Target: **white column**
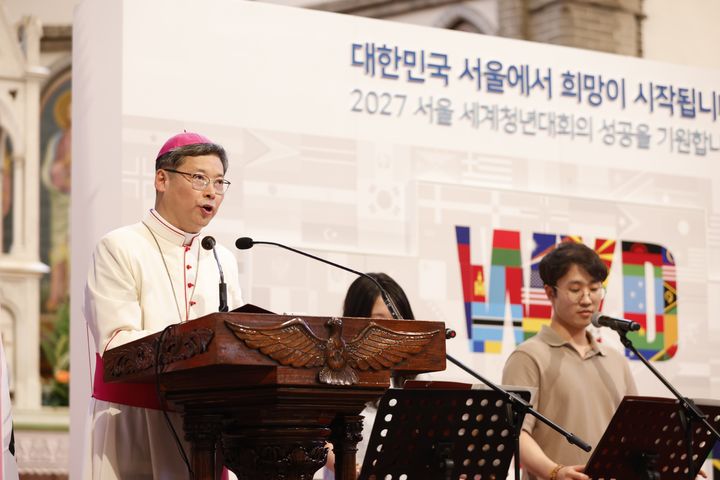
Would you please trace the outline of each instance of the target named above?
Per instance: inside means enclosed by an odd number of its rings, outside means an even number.
[[[24,102],[24,121],[23,156],[15,159],[15,186],[18,192],[19,201],[15,204],[15,236],[14,241],[18,248],[13,248],[14,258],[22,261],[13,276],[25,277],[16,279],[15,287],[24,293],[24,297],[19,303],[19,316],[16,323],[16,345],[17,349],[15,407],[19,409],[39,409],[41,404],[40,359],[39,347],[40,337],[40,276],[48,268],[41,264],[39,258],[40,205],[39,176],[40,84],[46,76],[46,69],[39,66],[42,29],[39,20],[27,16],[23,21],[26,62]]]

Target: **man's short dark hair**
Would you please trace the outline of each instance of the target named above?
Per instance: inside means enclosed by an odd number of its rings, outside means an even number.
[[[608,277],[608,270],[605,264],[594,250],[581,243],[569,241],[562,243],[544,257],[539,264],[539,273],[542,280],[545,285],[556,286],[559,279],[563,277],[574,264],[586,271],[595,282],[602,282]]]
[[[156,171],[165,168],[175,169],[180,167],[185,157],[190,157],[208,155],[217,155],[223,166],[223,172],[226,173],[228,166],[228,161],[226,153],[224,149],[221,145],[213,143],[201,143],[182,146],[174,149],[157,158],[156,163]]]

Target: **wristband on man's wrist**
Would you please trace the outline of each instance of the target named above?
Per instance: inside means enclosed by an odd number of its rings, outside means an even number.
[[[563,468],[564,468],[564,465],[558,464],[551,470],[549,480],[557,480],[557,475],[559,471]]]

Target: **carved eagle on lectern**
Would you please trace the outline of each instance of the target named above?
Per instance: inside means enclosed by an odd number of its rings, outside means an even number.
[[[332,317],[326,324],[329,334],[327,339],[321,339],[312,332],[304,320],[295,318],[275,327],[248,327],[229,321],[225,322],[229,329],[250,348],[256,349],[285,366],[304,368],[323,367],[319,373],[319,382],[334,385],[351,385],[358,382],[357,370],[378,370],[390,368],[405,359],[421,351],[440,330],[419,333],[394,331],[371,322],[349,342],[345,342],[342,337],[342,319]]]

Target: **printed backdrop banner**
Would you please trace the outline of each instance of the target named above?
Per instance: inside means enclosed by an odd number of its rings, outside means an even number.
[[[595,248],[610,268],[604,312],[640,321],[644,328],[633,338],[640,349],[686,396],[720,398],[718,328],[710,320],[720,313],[717,295],[708,294],[720,284],[720,223],[716,165],[720,157],[720,72],[670,65],[607,54],[237,0],[175,0],[108,2],[88,0],[76,12],[74,40],[74,96],[72,297],[80,300],[91,249],[102,233],[137,220],[153,203],[154,156],[165,139],[180,130],[199,131],[225,145],[231,158],[227,199],[209,231],[230,247],[239,236],[285,243],[362,271],[386,271],[405,287],[418,318],[445,321],[459,336],[447,345],[451,353],[497,382],[508,352],[548,321],[550,310],[537,274],[538,260],[559,241],[569,238]],[[352,275],[273,247],[260,246],[237,253],[246,300],[274,311],[337,316]],[[81,429],[89,383],[81,366],[88,363],[79,301],[73,304],[73,436]],[[642,394],[667,395],[662,386],[635,360],[630,360]],[[459,370],[450,369],[435,378],[473,382]],[[593,331],[607,343],[622,349],[613,331]]]

